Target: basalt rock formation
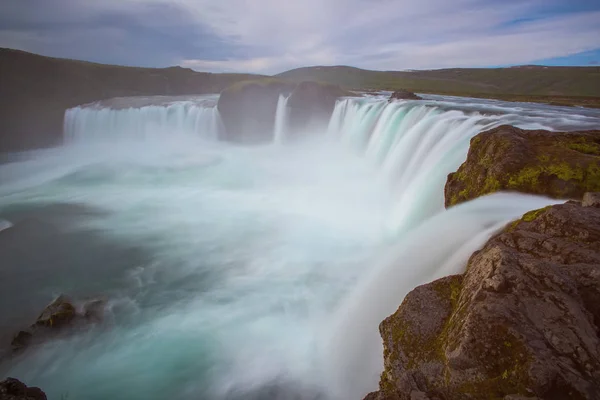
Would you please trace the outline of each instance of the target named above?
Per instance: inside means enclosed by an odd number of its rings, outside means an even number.
[[[219,139],[244,143],[256,143],[272,141],[273,136],[277,105],[280,95],[289,96],[296,84],[274,79],[239,82],[222,91],[217,106],[225,128]]]
[[[479,134],[472,139],[467,159],[456,172],[449,175],[445,189],[446,208],[496,191],[517,191],[525,193],[544,195],[548,197],[580,200],[585,192],[600,191],[600,131],[562,132],[553,132],[542,130],[525,130],[506,125]]]
[[[29,387],[15,378],[8,378],[0,382],[0,400],[47,400],[45,393],[40,389],[36,387]]]
[[[265,79],[236,83],[222,92],[218,104],[218,109],[226,130],[220,135],[222,140],[246,143],[261,143],[273,141],[277,105],[281,95],[289,98],[287,103],[288,113],[287,126],[293,135],[304,130],[308,127],[326,123],[330,118],[338,98],[352,94],[336,86],[314,82],[303,82],[299,84],[276,79]]]
[[[529,212],[488,241],[482,250],[473,254],[463,275],[449,277],[418,287],[408,294],[398,310],[379,325],[384,344],[384,370],[381,376],[380,390],[367,396],[371,400],[537,399],[600,399],[600,207],[599,194],[587,194],[583,205],[574,201]]]
[[[407,90],[401,89],[400,90],[394,91],[390,97],[389,100],[390,101],[397,99],[398,100],[422,100],[422,98],[414,93]]]
[[[344,90],[337,86],[312,82],[302,82],[293,90],[287,104],[289,108],[289,119],[288,123],[291,130],[291,134],[302,132],[313,127],[317,127],[326,125],[330,118],[335,107],[336,102],[340,97],[354,95],[356,94]]]

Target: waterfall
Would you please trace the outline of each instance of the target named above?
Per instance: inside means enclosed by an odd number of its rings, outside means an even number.
[[[380,322],[395,312],[408,292],[417,286],[449,275],[462,273],[470,256],[484,245],[491,235],[508,223],[528,211],[546,206],[558,201],[534,196],[512,193],[498,193],[465,203],[433,217],[404,237],[388,255],[375,266],[360,284],[348,297],[336,314],[328,336],[323,342],[325,358],[325,370],[331,374],[330,379],[337,399],[363,398],[370,391],[377,390],[378,379],[383,367],[383,349],[378,327]]]
[[[64,121],[64,135],[66,143],[95,142],[99,141],[114,142],[129,140],[136,140],[157,139],[166,137],[175,138],[193,137],[216,140],[222,127],[221,119],[216,106],[207,106],[201,102],[187,101],[177,101],[161,105],[146,105],[141,107],[117,108],[106,107],[99,104],[94,104],[87,106],[79,106],[66,111]]]
[[[280,95],[278,100],[275,118],[274,137],[274,143],[279,144],[283,143],[285,140],[285,132],[287,128],[288,116],[288,109],[287,104],[289,96]]]
[[[470,139],[480,132],[507,123],[518,124],[513,115],[484,115],[477,112],[467,113],[461,111],[449,110],[419,102],[389,102],[385,100],[351,98],[338,101],[333,112],[327,131],[329,137],[339,141],[365,156],[374,167],[380,170],[382,179],[387,180],[395,195],[396,205],[390,220],[390,228],[400,233],[404,232],[429,217],[443,210],[444,204],[444,195],[443,190],[448,174],[457,170],[466,157],[468,151]]]

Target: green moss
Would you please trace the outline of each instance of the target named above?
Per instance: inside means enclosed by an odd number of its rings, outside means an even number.
[[[536,219],[542,213],[546,211],[549,207],[545,207],[545,208],[535,210],[528,212],[523,215],[522,220],[526,222],[530,222]]]
[[[571,165],[566,162],[560,162],[562,163],[557,163],[527,167],[522,169],[517,173],[511,176],[508,181],[508,189],[520,189],[534,191],[539,188],[540,182],[540,178],[543,174],[548,175],[554,175],[559,179],[565,181],[572,181],[583,182],[584,178],[584,170],[580,167],[576,165]]]
[[[537,156],[538,161],[543,162],[541,163],[546,163],[550,161],[550,157],[548,155],[544,154],[545,155],[541,155]]]
[[[582,142],[576,143],[569,143],[565,146],[572,150],[578,151],[578,152],[591,155],[600,155],[600,144],[593,142]]]
[[[486,168],[490,168],[492,166],[493,162],[493,161],[492,157],[488,154],[487,154],[479,160],[479,165],[480,165]]]
[[[588,192],[595,192],[600,191],[600,163],[591,163],[585,172],[584,189]]]
[[[480,364],[487,367],[485,375],[478,380],[471,381],[460,386],[457,391],[477,399],[498,400],[510,394],[519,394],[526,395],[529,384],[528,372],[530,360],[527,350],[523,343],[513,335],[502,325],[488,328],[487,333],[491,336],[479,348],[475,348],[476,356],[481,358]]]

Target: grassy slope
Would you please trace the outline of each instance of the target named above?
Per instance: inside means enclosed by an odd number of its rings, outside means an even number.
[[[568,105],[580,105],[600,107],[600,67],[530,67],[483,69],[447,69],[424,71],[372,71],[343,66],[334,67],[306,67],[288,71],[276,76],[296,81],[313,80],[338,84],[348,89],[363,89],[393,90],[402,88],[417,92],[504,99],[518,101],[534,101]]]
[[[178,95],[212,93],[219,92],[233,83],[248,79],[256,79],[257,75],[243,74],[216,74],[196,72],[192,70],[178,67],[164,68],[142,68],[100,64],[73,60],[45,57],[21,51],[0,48],[0,152],[41,147],[55,144],[60,141],[62,134],[63,114],[66,109],[78,105],[104,99],[123,96]]]

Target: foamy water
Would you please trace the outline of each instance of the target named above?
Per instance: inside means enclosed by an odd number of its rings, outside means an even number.
[[[0,232],[3,267],[0,294],[5,328],[16,332],[58,292],[109,298],[109,311],[104,325],[48,343],[0,366],[0,374],[13,376],[43,388],[51,398],[88,399],[357,399],[376,388],[382,354],[377,324],[397,308],[405,294],[417,285],[462,270],[468,256],[502,225],[528,211],[551,203],[547,199],[509,194],[495,195],[443,211],[443,187],[447,175],[464,162],[470,138],[481,131],[508,122],[524,127],[555,127],[532,114],[552,112],[572,129],[597,124],[597,116],[539,106],[518,110],[519,105],[502,103],[473,110],[450,98],[436,107],[431,100],[393,103],[375,97],[340,100],[329,124],[303,142],[285,145],[285,115],[278,115],[273,144],[245,148],[216,142],[210,130],[221,122],[214,109],[201,110],[187,100],[119,109],[72,109],[67,115],[70,145],[33,153],[0,167],[0,217],[15,225]],[[285,112],[285,99],[280,99],[279,113]],[[147,118],[161,123],[139,124]],[[501,107],[492,114],[486,107]]]

